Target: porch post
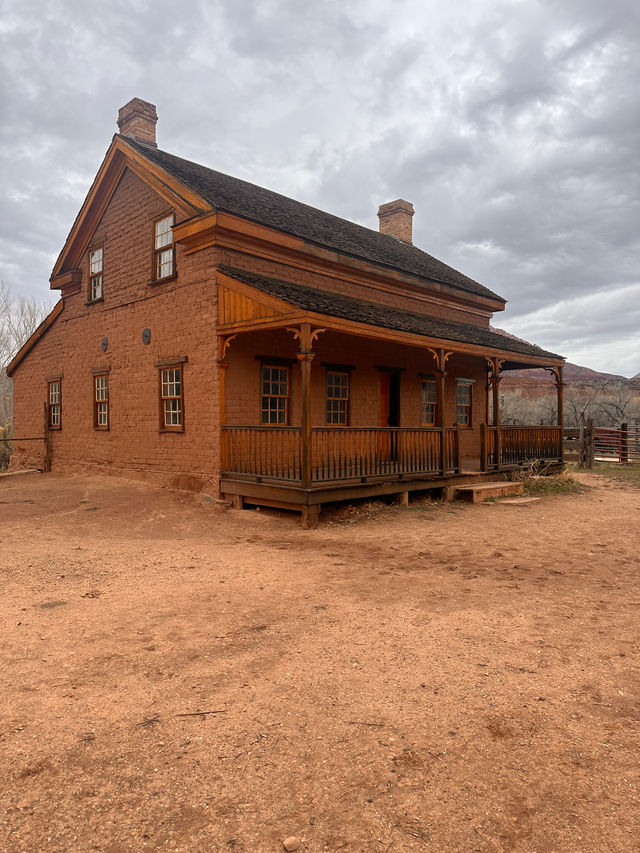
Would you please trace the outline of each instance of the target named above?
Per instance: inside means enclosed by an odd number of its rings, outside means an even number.
[[[226,423],[226,375],[229,364],[227,361],[222,360],[218,360],[217,364],[219,371],[219,403],[220,425],[222,428]]]
[[[499,470],[502,464],[502,450],[501,431],[500,408],[499,385],[501,378],[499,374],[499,369],[498,358],[492,359],[492,371],[491,380],[493,400],[493,424],[496,428],[496,468]]]
[[[563,381],[563,367],[561,364],[557,369],[556,375],[557,379],[556,383],[557,395],[557,418],[560,435],[559,457],[561,462],[564,463],[564,419],[563,396],[565,384]]]
[[[440,377],[439,416],[441,435],[441,461],[442,477],[446,476],[446,463],[447,459],[446,450],[446,432],[445,409],[445,385],[446,373],[444,369],[445,357],[445,353],[444,349],[440,349],[439,354],[439,368],[438,372]]]
[[[311,366],[315,353],[310,351],[311,341],[311,328],[309,324],[302,324],[300,331],[300,351],[297,355],[301,370],[301,401],[302,405],[301,418],[301,476],[303,488],[309,488],[312,480],[311,435],[311,400],[310,377]]]

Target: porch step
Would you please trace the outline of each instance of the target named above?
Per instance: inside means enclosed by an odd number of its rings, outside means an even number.
[[[495,498],[510,495],[521,495],[524,491],[524,484],[521,482],[515,482],[499,481],[479,484],[472,484],[455,487],[455,492],[462,497],[476,503],[481,502],[489,498]]]

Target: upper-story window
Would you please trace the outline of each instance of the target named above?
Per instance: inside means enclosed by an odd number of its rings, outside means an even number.
[[[156,221],[154,225],[154,279],[159,280],[174,275],[174,254],[173,233],[174,215],[170,214]]]
[[[98,248],[89,252],[89,265],[90,269],[89,286],[89,301],[95,301],[101,299],[103,295],[103,248]]]

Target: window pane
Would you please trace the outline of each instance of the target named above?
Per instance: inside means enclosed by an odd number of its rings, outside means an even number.
[[[94,274],[102,272],[103,254],[102,248],[90,252],[90,270],[91,274]]]
[[[95,385],[96,401],[107,401],[107,376],[96,376],[95,379]]]
[[[180,426],[182,423],[182,416],[181,399],[170,399],[164,401],[165,425],[168,426]]]
[[[157,278],[163,278],[173,274],[173,249],[160,251],[157,255],[157,265],[156,274]]]
[[[173,215],[155,222],[155,248],[159,249],[172,244],[173,240],[172,230],[173,222]]]
[[[102,294],[102,274],[91,277],[91,299],[94,300],[101,298]]]

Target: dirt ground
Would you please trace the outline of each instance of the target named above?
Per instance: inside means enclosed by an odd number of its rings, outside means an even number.
[[[0,671],[0,849],[4,851],[193,851],[207,853],[282,851],[283,838],[297,836],[300,851],[358,853],[397,851],[524,851],[531,853],[640,850],[639,490],[590,475],[591,490],[581,495],[545,497],[530,505],[414,503],[408,508],[331,512],[314,532],[300,530],[297,516],[271,511],[219,511],[204,498],[119,479],[48,474],[0,479],[2,619]]]

